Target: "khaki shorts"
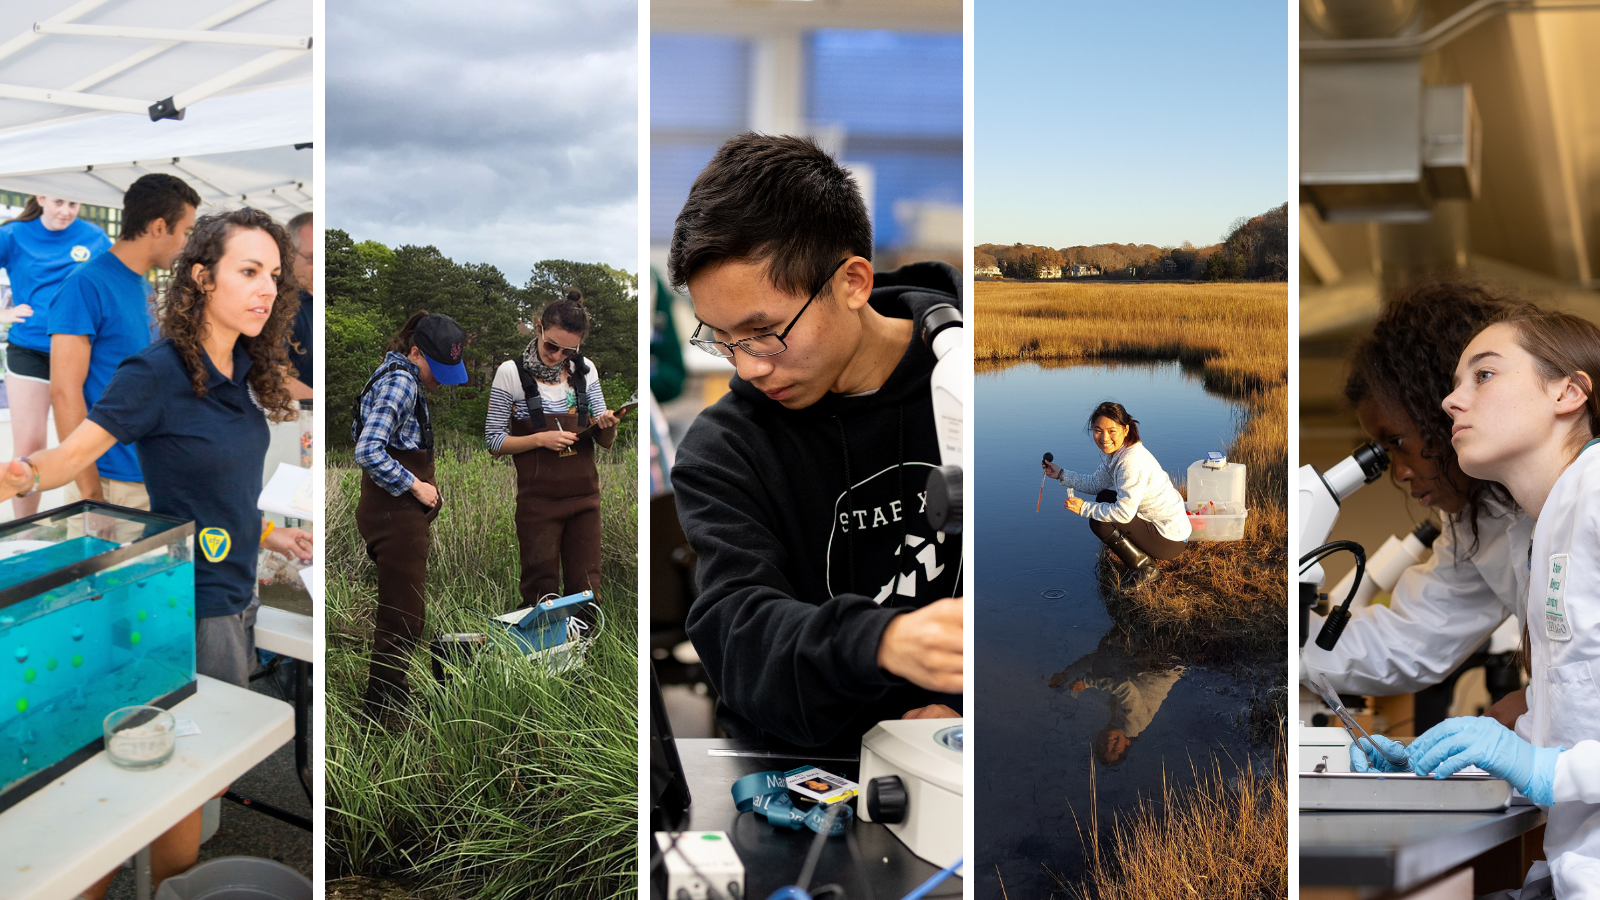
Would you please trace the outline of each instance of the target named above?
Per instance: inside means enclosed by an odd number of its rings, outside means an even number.
[[[101,477],[100,482],[102,498],[107,503],[128,508],[149,511],[150,503],[148,492],[144,483],[122,481]],[[137,522],[117,521],[110,534],[96,535],[123,544],[139,540],[144,534],[144,526]],[[65,487],[67,503],[81,501],[82,496],[76,482],[71,482]],[[68,522],[69,537],[82,537],[81,516]]]

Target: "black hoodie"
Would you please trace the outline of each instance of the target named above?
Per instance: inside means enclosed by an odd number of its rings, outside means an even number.
[[[961,538],[935,533],[924,513],[927,476],[940,462],[928,380],[936,360],[915,330],[905,353],[885,385],[864,397],[829,394],[808,408],[790,411],[735,375],[729,393],[699,415],[679,447],[672,475],[681,525],[697,554],[698,596],[687,615],[688,632],[721,699],[718,719],[731,737],[776,739],[799,747],[850,747],[875,723],[936,702],[961,710],[961,697],[926,691],[878,668],[876,652],[891,618],[961,592]],[[875,275],[870,305],[885,317],[917,319],[930,305],[960,305],[957,270],[943,263],[920,263]]]

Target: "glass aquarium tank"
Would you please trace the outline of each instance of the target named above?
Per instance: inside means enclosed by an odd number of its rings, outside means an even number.
[[[101,750],[103,717],[120,707],[145,704],[169,708],[195,691],[194,523],[92,501],[81,501],[0,526],[0,810],[4,810]]]

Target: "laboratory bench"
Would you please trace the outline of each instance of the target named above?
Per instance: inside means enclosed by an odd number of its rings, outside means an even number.
[[[688,831],[726,831],[746,870],[745,895],[752,900],[764,900],[781,887],[795,883],[815,833],[808,829],[797,831],[772,826],[756,812],[741,813],[736,810],[730,787],[741,777],[763,771],[792,769],[809,764],[856,781],[859,775],[858,761],[817,757],[764,755],[767,749],[753,742],[719,739],[677,739],[676,745],[691,795]],[[831,884],[840,884],[849,900],[900,900],[941,869],[913,855],[885,825],[855,818],[851,824],[860,853],[859,867],[852,859],[847,836],[826,839],[810,888]],[[937,885],[928,897],[961,898],[964,869]]]
[[[1502,812],[1354,812],[1302,811],[1299,815],[1299,876],[1302,900],[1332,900],[1336,898],[1409,897],[1448,900],[1520,885],[1523,872],[1540,851],[1545,813],[1535,805],[1514,805]]]

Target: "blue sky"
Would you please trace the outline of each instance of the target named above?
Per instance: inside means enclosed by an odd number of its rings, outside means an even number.
[[[1219,241],[1232,219],[1265,211],[1288,200],[1288,5],[1281,0],[1201,3],[1190,0],[976,0],[976,239],[978,243],[1028,243],[1056,247],[1098,243],[1209,244]]]

